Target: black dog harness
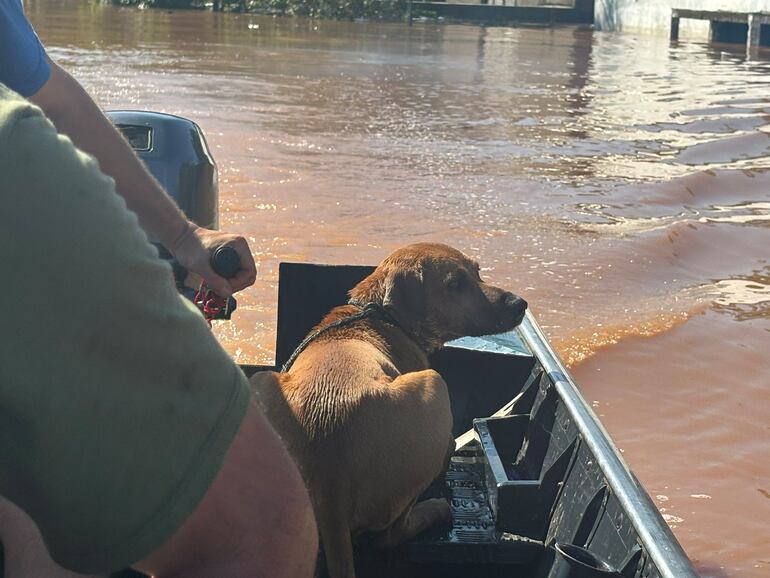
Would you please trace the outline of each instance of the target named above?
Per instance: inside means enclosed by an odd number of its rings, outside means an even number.
[[[366,303],[362,303],[352,298],[348,303],[360,309],[358,313],[353,314],[338,320],[309,334],[299,345],[294,351],[290,357],[283,365],[281,369],[282,372],[287,372],[290,368],[296,359],[315,339],[333,329],[347,326],[366,318],[376,318],[386,322],[402,330],[408,336],[413,339],[410,333],[403,329],[397,321],[386,311],[382,305],[372,302]]]

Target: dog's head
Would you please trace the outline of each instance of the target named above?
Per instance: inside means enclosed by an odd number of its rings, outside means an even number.
[[[455,249],[442,244],[420,243],[398,249],[384,260],[377,269],[349,293],[358,303],[378,303],[406,330],[412,334],[427,353],[458,337],[499,333],[514,328],[522,321],[527,303],[518,296],[483,282],[479,274],[479,265]]]

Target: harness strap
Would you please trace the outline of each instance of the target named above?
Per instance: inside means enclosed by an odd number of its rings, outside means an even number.
[[[400,328],[398,324],[385,310],[380,304],[370,302],[363,304],[352,298],[348,303],[359,308],[361,311],[338,320],[333,323],[315,331],[308,335],[298,346],[287,361],[282,365],[281,372],[287,372],[297,358],[315,339],[333,329],[350,325],[360,320],[371,317],[377,317]]]

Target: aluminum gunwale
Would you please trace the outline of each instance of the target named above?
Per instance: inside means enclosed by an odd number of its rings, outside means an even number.
[[[629,517],[644,547],[659,570],[661,578],[699,578],[686,554],[648,495],[628,467],[606,431],[579,391],[567,370],[553,350],[531,313],[527,310],[525,319],[519,327],[519,331],[546,373],[552,381],[560,397],[574,420],[583,439],[595,457],[612,491]]]

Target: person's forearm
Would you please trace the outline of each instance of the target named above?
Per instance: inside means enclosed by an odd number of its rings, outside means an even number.
[[[181,211],[135,155],[127,142],[77,81],[55,63],[51,61],[51,78],[30,100],[41,107],[54,124],[59,132],[68,136],[78,148],[96,157],[99,161],[101,170],[115,179],[117,190],[125,200],[129,208],[136,213],[145,232],[172,251],[191,225]]]

